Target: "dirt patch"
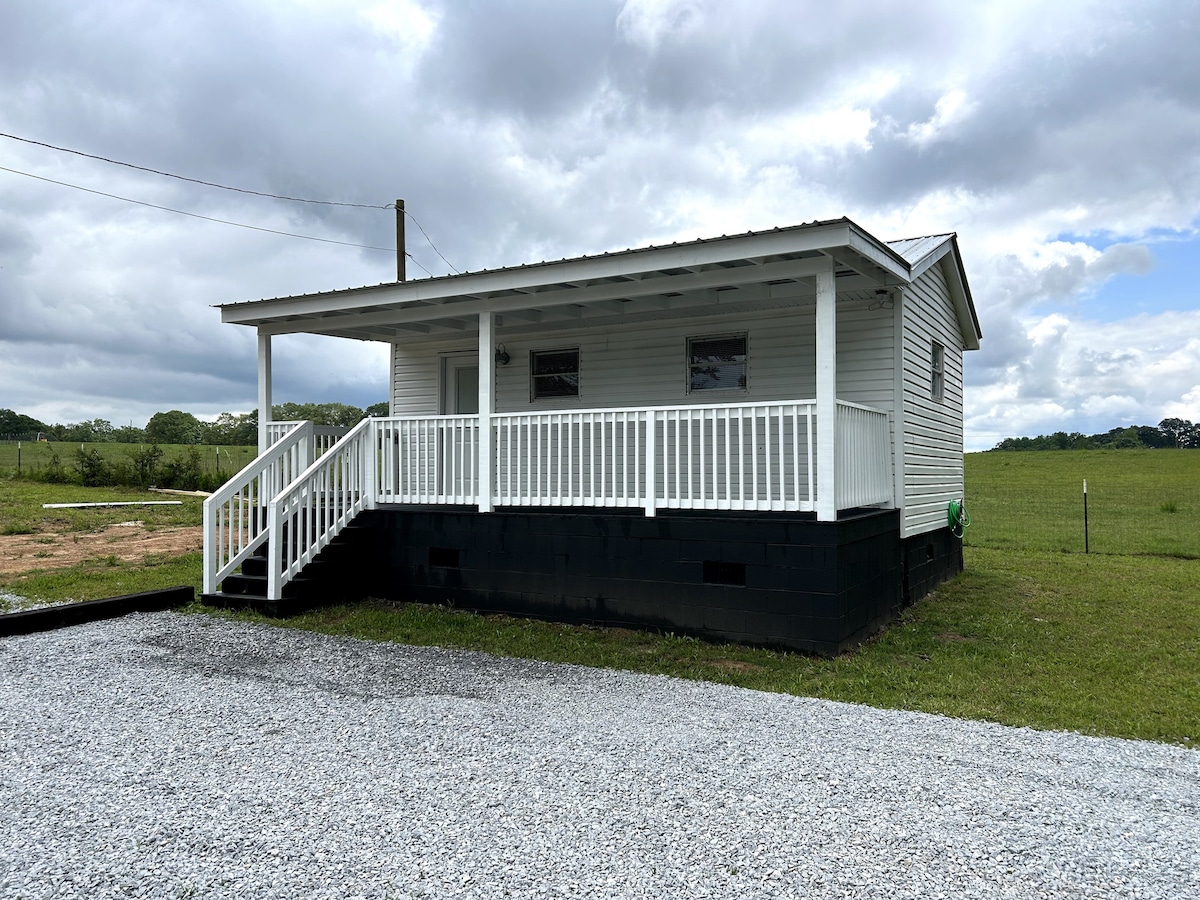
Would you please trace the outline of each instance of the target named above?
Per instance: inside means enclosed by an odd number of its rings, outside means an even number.
[[[728,672],[746,673],[760,671],[765,667],[760,665],[743,661],[725,658],[710,660],[709,664],[718,669]]]
[[[202,549],[202,526],[157,527],[149,531],[141,522],[127,522],[108,526],[98,532],[47,532],[25,535],[0,535],[0,575],[15,575],[31,571],[71,567],[92,559],[116,558],[125,562],[139,562],[149,555],[177,556]]]
[[[943,632],[936,636],[938,640],[947,643],[974,643],[976,639],[954,632]]]

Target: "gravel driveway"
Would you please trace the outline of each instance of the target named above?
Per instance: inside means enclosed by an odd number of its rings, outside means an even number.
[[[161,612],[0,641],[0,897],[440,898],[445,897],[1200,897],[1200,752],[1148,743],[1045,733],[603,670],[499,659],[480,654],[375,644]]]

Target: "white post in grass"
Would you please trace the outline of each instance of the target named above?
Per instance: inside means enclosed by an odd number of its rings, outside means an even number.
[[[259,455],[267,450],[269,438],[268,431],[271,418],[272,396],[271,384],[272,378],[271,335],[259,332],[258,337],[257,369],[258,405],[258,449]]]
[[[479,317],[478,367],[478,439],[477,443],[478,507],[480,512],[491,512],[493,508],[493,446],[491,417],[495,409],[495,314],[490,312],[480,312]]]
[[[836,473],[837,430],[836,375],[836,286],[833,260],[829,257],[827,267],[816,275],[816,401],[817,423],[817,499],[816,508],[818,521],[837,521]]]

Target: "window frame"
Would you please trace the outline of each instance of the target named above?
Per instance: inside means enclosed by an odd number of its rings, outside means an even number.
[[[931,350],[931,379],[930,386],[931,398],[934,402],[945,403],[945,382],[946,378],[945,347],[940,341],[933,340]]]
[[[531,403],[538,402],[570,401],[579,399],[582,395],[581,360],[581,352],[579,346],[569,346],[534,350],[529,350],[529,397]],[[539,396],[537,392],[538,379],[543,379],[555,376],[535,374],[535,360],[539,355],[559,354],[572,352],[575,356],[575,369],[574,374],[576,379],[575,394],[559,394]],[[569,373],[554,373],[558,375]]]
[[[688,336],[685,340],[685,386],[687,395],[715,393],[722,394],[738,393],[747,394],[750,388],[749,379],[750,367],[749,332],[723,332],[711,334]],[[693,388],[693,346],[695,342],[723,340],[731,340],[740,339],[743,343],[743,384],[735,387],[709,387]]]

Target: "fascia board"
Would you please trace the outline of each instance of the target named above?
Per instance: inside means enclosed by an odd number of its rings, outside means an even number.
[[[943,276],[947,281],[955,307],[957,317],[964,340],[964,346],[969,350],[979,350],[982,335],[978,318],[962,264],[956,247],[952,246],[949,251],[941,259]]]
[[[857,226],[852,227],[845,246],[857,254],[905,283],[911,282],[912,276],[908,265],[901,256]]]
[[[928,252],[917,261],[911,264],[912,279],[915,280],[936,263],[951,250],[953,236],[948,236],[942,242]]]

